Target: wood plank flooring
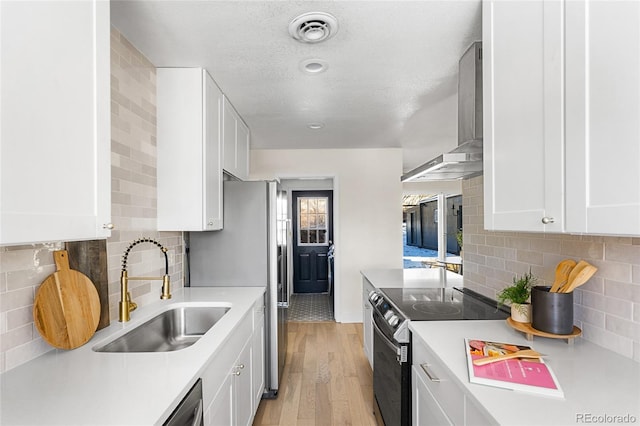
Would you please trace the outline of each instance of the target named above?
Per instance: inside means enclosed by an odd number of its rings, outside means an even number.
[[[376,425],[372,411],[372,397],[373,393],[372,372],[362,348],[362,324],[343,324],[332,322],[290,322],[287,358],[278,398],[271,400],[262,400],[260,404],[253,424],[257,426],[268,425]]]

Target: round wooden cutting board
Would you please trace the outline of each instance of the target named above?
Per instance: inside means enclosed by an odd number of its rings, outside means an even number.
[[[66,250],[60,250],[53,253],[57,270],[43,281],[36,294],[33,309],[34,323],[44,340],[54,347],[61,349],[73,349],[83,345],[95,334],[100,318],[100,302],[97,290],[90,279],[83,274],[69,268],[68,254]]]

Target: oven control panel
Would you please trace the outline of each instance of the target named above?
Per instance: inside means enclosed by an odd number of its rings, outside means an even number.
[[[372,306],[376,315],[383,318],[385,324],[390,332],[398,342],[408,341],[408,321],[385,297],[380,291],[375,290],[370,293],[368,299]]]

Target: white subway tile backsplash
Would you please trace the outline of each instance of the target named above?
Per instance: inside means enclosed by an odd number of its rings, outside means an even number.
[[[483,177],[463,181],[463,197],[464,215],[473,212],[472,218],[464,218],[464,285],[494,299],[497,292],[511,283],[513,277],[530,270],[539,278],[538,285],[551,285],[555,276],[555,267],[563,259],[585,260],[600,268],[590,280],[574,293],[574,321],[583,329],[582,337],[638,361],[640,355],[640,238],[599,236],[485,231],[483,225],[484,204],[482,199]]]

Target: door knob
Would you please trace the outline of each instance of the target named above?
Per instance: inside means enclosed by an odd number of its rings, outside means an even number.
[[[542,219],[542,223],[545,224],[554,223],[554,218],[550,217],[543,217]]]

